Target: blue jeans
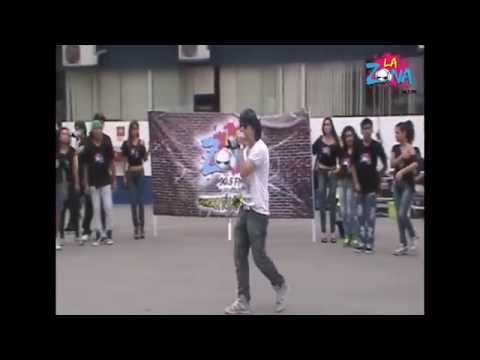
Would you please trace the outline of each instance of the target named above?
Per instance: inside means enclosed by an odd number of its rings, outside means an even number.
[[[61,224],[61,214],[64,207],[65,201],[65,199],[67,195],[67,184],[65,183],[57,183],[56,186],[56,236],[60,233],[62,229]]]
[[[368,193],[367,194],[361,193],[358,196],[358,215],[360,230],[360,241],[365,245],[370,245],[373,249],[374,243],[375,230],[376,214],[376,193]]]
[[[330,229],[331,233],[335,233],[336,217],[336,198],[337,180],[335,175],[331,174],[329,175],[326,171],[320,170],[318,177],[318,185],[317,194],[320,210],[320,221],[322,234],[326,232],[326,211],[329,210],[330,214]]]
[[[405,246],[407,245],[406,235],[406,231],[408,231],[410,237],[415,237],[416,235],[412,224],[408,214],[412,201],[414,193],[414,189],[401,181],[397,181],[394,185],[394,193],[395,203],[397,214],[397,220],[399,229],[400,239],[401,244]]]
[[[143,197],[144,189],[144,172],[127,172],[127,186],[129,190],[131,207],[132,219],[134,227],[139,227],[143,228],[144,224],[144,201]]]
[[[358,227],[357,204],[357,195],[354,190],[354,187],[352,179],[339,179],[340,199],[340,204],[343,224],[345,236],[358,236]]]

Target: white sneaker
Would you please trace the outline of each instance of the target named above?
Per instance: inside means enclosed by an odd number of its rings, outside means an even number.
[[[113,245],[114,243],[115,242],[111,239],[107,239],[109,240],[106,240],[106,244],[109,245]]]
[[[418,243],[419,238],[416,236],[413,237],[409,239],[411,240],[409,241],[410,245],[409,250],[413,252],[417,251]]]
[[[57,238],[56,243],[56,250],[62,250],[62,247],[60,242]]]
[[[401,246],[394,251],[393,255],[398,256],[404,255],[408,254],[408,246],[401,245]]]
[[[230,314],[234,315],[237,314],[241,314],[245,315],[251,313],[249,304],[245,297],[241,296],[235,300],[232,304],[226,307],[224,311],[226,314]]]
[[[288,287],[285,281],[281,286],[277,287],[274,287],[276,294],[275,312],[281,312],[286,309],[287,303],[287,299]]]
[[[90,239],[90,236],[88,234],[84,234],[81,238],[81,241],[86,242]]]
[[[95,239],[95,240],[91,242],[91,245],[94,246],[99,246],[100,244],[99,240]]]

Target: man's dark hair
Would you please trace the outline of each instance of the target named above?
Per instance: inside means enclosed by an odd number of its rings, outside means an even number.
[[[106,116],[101,113],[96,113],[93,118],[93,120],[98,120],[102,122],[103,124],[106,120]]]
[[[262,127],[260,121],[257,116],[254,110],[250,109],[246,109],[241,112],[240,117],[240,126],[246,127],[250,125],[254,130],[255,132],[255,139],[258,140],[261,138],[262,131]]]
[[[362,130],[365,126],[369,125],[373,127],[373,123],[371,119],[367,118],[366,118],[364,119],[363,119],[361,123],[361,126]]]
[[[74,123],[74,127],[75,129],[79,129],[83,130],[83,131],[85,135],[87,134],[87,130],[86,125],[84,121],[75,121]]]

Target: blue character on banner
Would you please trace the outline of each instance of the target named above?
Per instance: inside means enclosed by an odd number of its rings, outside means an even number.
[[[204,161],[201,172],[205,176],[217,172],[221,171],[217,165],[214,158],[215,154],[219,151],[219,147],[220,145],[219,140],[215,138],[210,137],[201,140],[201,144],[203,148],[207,150],[207,154],[204,158]]]

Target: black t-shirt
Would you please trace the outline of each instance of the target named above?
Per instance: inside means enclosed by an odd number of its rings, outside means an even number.
[[[144,145],[139,142],[135,145],[132,144],[127,141],[124,141],[121,147],[121,151],[123,156],[127,159],[129,166],[137,166],[142,165],[145,160],[146,156],[146,149]]]
[[[323,136],[318,138],[312,146],[312,152],[316,157],[316,161],[325,166],[330,167],[335,167],[341,151],[339,144],[335,143],[330,145],[325,144],[323,141]]]
[[[341,179],[352,179],[353,177],[351,168],[354,164],[354,154],[353,150],[351,154],[342,149],[342,150],[339,157],[340,169],[338,174],[337,177]]]
[[[70,145],[66,153],[61,153],[59,150],[56,155],[56,183],[66,182],[70,184],[74,184],[73,172],[73,168],[74,158],[76,154],[75,149],[72,147]]]
[[[89,186],[102,187],[111,184],[110,165],[114,158],[114,150],[111,141],[108,137],[104,136],[100,145],[98,146],[94,144],[91,138],[87,139],[83,153],[83,158],[82,160],[86,165],[88,169],[88,180]]]
[[[415,162],[419,163],[419,157],[420,152],[418,148],[415,148],[416,155],[412,156],[405,160],[402,160],[394,169],[394,176],[402,169],[406,167]],[[409,186],[413,188],[415,183],[416,170],[415,172],[410,172],[402,177],[402,181],[406,183]],[[392,147],[392,151],[396,158],[401,155],[401,147],[398,143]]]
[[[359,147],[359,148],[354,157],[357,174],[362,193],[367,193],[376,192],[379,186],[380,178],[377,168],[378,159],[382,160],[382,162],[386,164],[386,155],[382,144],[372,139],[371,143],[367,147],[362,140]]]

